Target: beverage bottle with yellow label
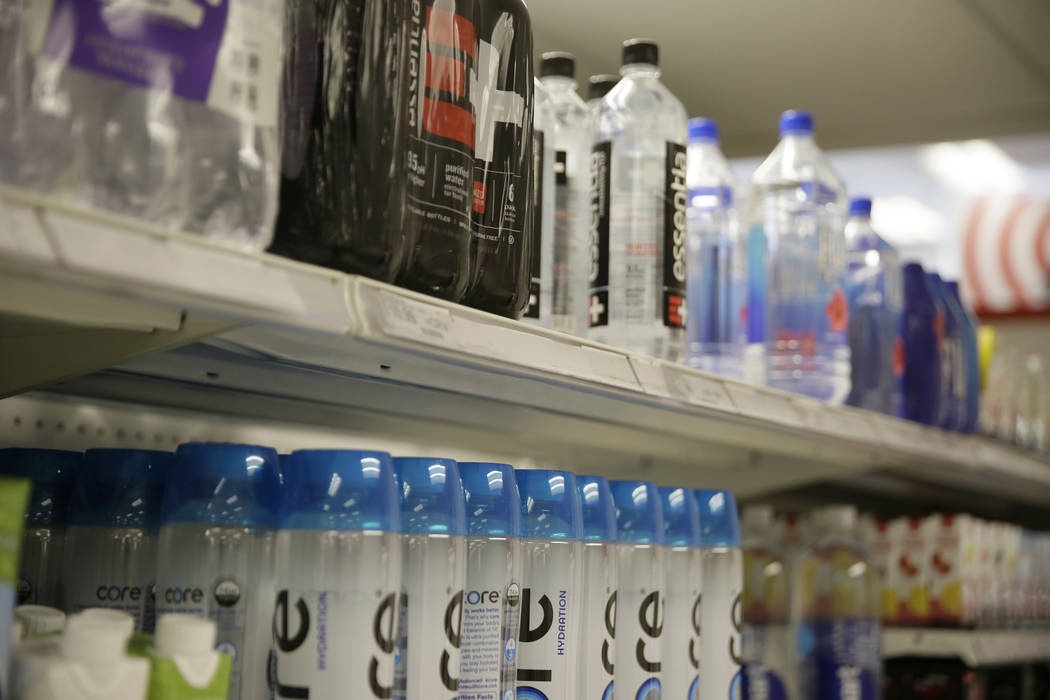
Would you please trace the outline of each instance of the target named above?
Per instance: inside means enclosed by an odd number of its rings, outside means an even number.
[[[850,506],[827,506],[814,512],[812,519],[814,540],[798,559],[793,577],[792,614],[796,630],[796,651],[800,677],[800,697],[815,700],[837,700],[843,698],[875,700],[881,696],[881,641],[880,596],[877,572],[869,560],[867,551],[856,537],[857,510]]]

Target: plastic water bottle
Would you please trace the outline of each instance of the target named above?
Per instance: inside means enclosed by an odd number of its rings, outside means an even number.
[[[813,140],[813,120],[810,113],[792,110],[780,115],[781,141],[751,178],[748,223],[749,270],[748,341],[763,343],[767,367],[766,382],[774,387],[841,404],[849,394],[848,308],[844,290],[846,272],[844,226],[846,202],[844,185]]]
[[[851,360],[851,387],[847,404],[895,416],[900,413],[901,385],[904,358],[901,325],[903,302],[903,283],[900,264],[896,251],[875,232],[871,225],[871,199],[856,198],[851,201],[846,231],[849,278],[847,289],[849,304],[849,333]]]
[[[902,386],[903,397],[902,418],[929,425],[937,425],[940,400],[941,370],[941,360],[938,327],[943,327],[943,321],[921,264],[909,263],[903,267],[904,293],[904,306],[902,328],[904,351],[904,370]]]
[[[588,81],[587,101],[587,105],[592,121],[596,116],[602,100],[616,85],[621,79],[620,75],[606,74],[591,75]]]
[[[680,101],[659,81],[658,46],[650,40],[634,39],[623,43],[621,80],[604,98],[597,116],[595,142],[591,157],[589,294],[588,307],[589,338],[641,354],[676,361],[683,358],[685,349],[686,225],[686,112]]]
[[[460,700],[515,700],[522,575],[520,498],[513,468],[505,464],[483,463],[460,463],[459,468],[466,496],[467,520],[467,571],[462,622],[461,643]]]
[[[516,696],[518,700],[577,700],[579,667],[582,659],[581,612],[586,593],[582,588],[582,506],[575,478],[571,472],[555,470],[516,470],[520,495],[523,537],[523,583]]]
[[[33,482],[22,539],[19,572],[16,584],[16,604],[34,604],[60,607],[63,596],[61,578],[71,477],[82,466],[82,453],[56,450],[9,448],[0,451],[0,474],[25,478]]]
[[[610,481],[616,511],[618,543],[617,552],[618,581],[616,631],[615,692],[617,696],[650,700],[660,700],[662,691],[662,673],[666,659],[663,633],[667,619],[663,512],[657,487],[651,483],[636,481]]]
[[[207,616],[218,624],[218,649],[234,656],[229,695],[231,700],[256,700],[269,697],[269,673],[270,631],[274,598],[274,532],[280,487],[277,453],[271,448],[248,445],[211,443],[190,443],[179,446],[165,486],[158,549],[157,614],[181,613]]]
[[[711,119],[697,118],[689,121],[688,171],[687,180],[689,192],[687,249],[687,361],[691,366],[737,378],[744,378],[743,364],[746,341],[742,316],[746,313],[746,249],[741,246],[734,201],[732,173],[719,148],[717,124]]]
[[[662,671],[662,697],[695,700],[699,697],[700,639],[701,629],[701,564],[699,511],[692,491],[682,488],[660,488],[660,492],[665,528],[666,604],[664,630],[664,659]]]
[[[955,430],[965,417],[962,413],[965,409],[965,370],[960,329],[957,317],[948,299],[944,284],[938,273],[927,272],[927,277],[932,294],[942,321],[936,327],[939,333],[939,344],[941,360],[940,404],[937,425],[947,430]]]
[[[963,353],[964,359],[966,384],[965,403],[965,419],[962,424],[961,430],[966,433],[972,433],[977,429],[980,413],[980,362],[977,341],[977,324],[963,303],[960,295],[957,281],[947,281],[946,285],[949,296],[949,300],[957,310],[957,317],[962,324]]]
[[[534,86],[533,139],[533,196],[532,213],[534,230],[531,238],[529,302],[522,317],[523,321],[549,328],[553,323],[551,314],[554,283],[554,261],[555,197],[556,166],[553,142],[554,120],[550,95],[541,82],[536,78]]]
[[[698,490],[694,492],[700,514],[701,538],[701,566],[703,591],[701,611],[701,656],[699,700],[721,700],[740,697],[741,689],[740,667],[742,660],[740,639],[741,621],[742,560],[740,527],[735,500],[731,492],[712,490]]]
[[[396,671],[394,697],[409,700],[454,700],[459,697],[460,647],[464,590],[466,579],[466,528],[464,492],[456,462],[446,459],[419,457],[403,457],[393,459],[401,490],[401,522],[403,557],[403,591],[400,642],[401,657]]]
[[[797,672],[794,665],[794,653],[790,633],[790,563],[780,544],[772,507],[755,505],[744,509],[742,518],[743,580],[741,647],[743,660],[742,695],[744,699],[797,698]]]
[[[401,556],[398,491],[390,456],[383,452],[340,450],[304,450],[291,453],[285,465],[276,548],[276,596],[272,611],[276,692],[278,698],[344,696],[365,699],[390,698],[393,691],[397,626],[397,604],[401,583]]]
[[[801,698],[818,698],[875,700],[881,696],[881,597],[876,570],[856,535],[857,510],[850,506],[830,506],[816,510],[812,522],[816,540],[800,557],[794,572],[793,595],[794,617],[798,620],[797,655],[800,666]]]
[[[156,540],[159,527],[163,486],[174,457],[172,453],[140,450],[96,449],[85,452],[83,466],[74,474],[64,561],[64,609],[74,614],[88,608],[103,607],[130,613],[135,618],[135,632],[152,632],[155,620],[155,589],[157,558]]]
[[[581,600],[581,625],[579,691],[576,696],[580,700],[609,700],[613,697],[616,644],[617,571],[616,550],[616,518],[612,495],[607,478],[594,476],[578,476],[576,480],[582,502],[583,518],[583,589],[586,593]]]
[[[550,93],[553,116],[553,130],[551,134],[555,163],[553,266],[553,314],[551,327],[562,332],[581,334],[587,326],[587,289],[585,256],[588,249],[589,196],[590,115],[587,106],[576,92],[575,59],[572,54],[561,52],[543,53],[540,69],[541,81]]]

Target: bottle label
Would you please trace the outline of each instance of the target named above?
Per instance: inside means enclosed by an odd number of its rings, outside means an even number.
[[[609,321],[610,201],[611,154],[612,142],[602,142],[594,146],[591,156],[590,173],[591,184],[590,189],[589,266],[588,280],[589,284],[588,316],[588,324],[590,328],[607,326]]]
[[[664,326],[684,329],[686,313],[685,295],[686,291],[686,256],[687,208],[688,200],[686,182],[686,148],[681,144],[667,142],[665,168],[666,172],[664,200],[663,265],[662,314]]]
[[[274,608],[273,626],[275,655],[276,698],[338,697],[387,699],[392,697],[393,689],[398,614],[396,593],[373,590],[358,592],[336,591],[297,591],[285,589],[278,591]]]
[[[578,588],[581,584],[580,571],[580,547],[578,542],[547,542],[540,540],[524,540],[524,572],[518,640],[519,658],[517,674],[517,700],[555,700],[576,697],[578,686],[577,678],[579,621],[577,617]]]
[[[283,61],[281,17],[250,0],[163,0],[121,3],[104,0],[55,0],[46,34],[40,52],[48,59],[140,87],[158,90],[192,101],[200,102],[217,111],[263,128],[277,126],[279,84]]]
[[[618,580],[616,630],[617,643],[615,669],[617,694],[624,694],[629,698],[641,700],[660,700],[662,693],[661,675],[667,671],[664,631],[666,620],[665,560],[663,547],[624,544],[618,548]]]
[[[846,698],[857,700],[875,700],[881,696],[879,687],[881,631],[879,622],[874,620],[835,619],[815,621],[800,627],[798,645],[803,661],[803,697],[821,700],[840,700]]]
[[[616,650],[616,616],[617,612],[616,563],[613,544],[587,542],[584,546],[584,589],[590,593],[581,599],[581,624],[580,698],[584,700],[605,700],[612,697]]]
[[[686,700],[695,700],[698,689],[698,677],[700,661],[701,606],[700,553],[697,548],[674,547],[666,550],[666,611],[664,629],[663,693],[665,697]]]
[[[533,213],[534,229],[531,246],[529,303],[523,317],[536,319],[540,319],[540,299],[542,283],[542,270],[541,265],[543,234],[548,233],[542,230],[541,223],[543,219],[543,194],[545,182],[545,135],[543,131],[534,130],[533,135]]]
[[[461,646],[461,667],[459,700],[502,700],[513,697],[516,680],[517,658],[517,635],[520,616],[521,588],[517,582],[512,582],[504,588],[489,590],[470,590],[464,596],[463,627]]]
[[[408,4],[408,95],[405,101],[409,137],[406,151],[407,181],[407,210],[430,232],[469,237],[471,230],[471,213],[473,201],[473,167],[475,147],[475,112],[471,101],[472,75],[478,44],[469,6],[464,8],[462,3],[444,3],[433,0],[412,0]],[[458,6],[467,16],[447,8]]]
[[[488,249],[498,246],[514,246],[521,238],[525,221],[527,194],[523,189],[525,180],[522,176],[529,156],[535,159],[535,154],[525,152],[526,116],[531,119],[531,106],[526,95],[515,90],[515,79],[522,71],[507,67],[515,59],[514,44],[515,33],[513,20],[509,14],[503,14],[491,31],[490,43],[483,39],[478,42],[477,83],[472,93],[477,115],[477,137],[473,189],[474,234],[481,247]]]

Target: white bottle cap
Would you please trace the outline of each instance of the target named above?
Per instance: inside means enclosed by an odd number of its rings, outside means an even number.
[[[78,614],[103,624],[107,624],[115,627],[120,630],[126,639],[130,637],[134,631],[135,621],[133,616],[129,613],[117,610],[102,608],[88,608]]]
[[[61,646],[63,655],[67,658],[81,661],[102,663],[119,660],[126,655],[126,646],[128,637],[120,625],[99,616],[77,613],[68,618]]]
[[[213,620],[189,614],[164,614],[157,618],[154,646],[157,655],[167,657],[182,654],[199,654],[212,652],[215,648],[217,636],[217,625]]]
[[[848,505],[830,505],[816,509],[815,518],[823,534],[852,535],[857,522],[858,512],[855,506]]]
[[[57,609],[40,605],[23,605],[15,608],[14,613],[17,620],[21,622],[24,638],[31,639],[61,632],[66,622],[66,614]]]
[[[753,533],[757,532],[769,535],[774,527],[774,510],[772,506],[764,504],[753,504],[745,507],[742,516],[742,525],[749,533]]]

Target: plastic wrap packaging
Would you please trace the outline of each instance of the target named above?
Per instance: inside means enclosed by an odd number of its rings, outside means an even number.
[[[478,46],[476,103],[478,107],[476,157],[474,169],[472,280],[465,302],[472,306],[513,318],[521,316],[529,302],[533,225],[533,102],[532,31],[528,12],[521,0],[479,0],[477,10]]]
[[[282,90],[283,139],[281,201],[274,251],[291,257],[389,281],[399,272],[407,248],[404,223],[406,121],[403,106],[407,93],[409,69],[405,62],[405,3],[400,0],[287,0],[286,23],[289,37]]]
[[[0,85],[0,175],[2,183],[32,189],[72,202],[260,250],[268,245],[276,212],[279,162],[278,95],[283,46],[283,0],[158,0],[148,3],[117,3],[98,0],[5,0],[0,17],[0,42],[4,73]]]

